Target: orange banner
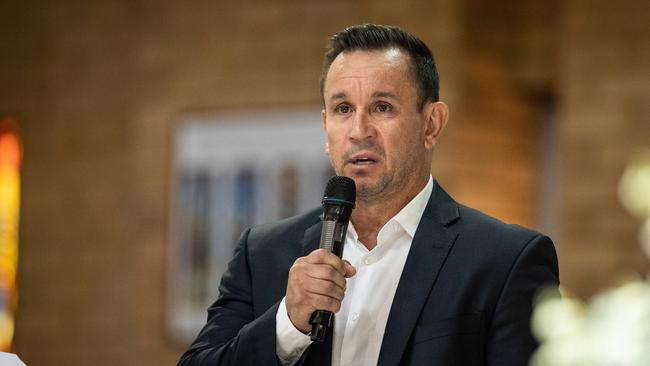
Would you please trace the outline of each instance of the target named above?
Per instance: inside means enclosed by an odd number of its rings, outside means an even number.
[[[9,352],[11,349],[14,330],[14,317],[17,305],[16,275],[18,256],[18,234],[20,191],[20,170],[21,150],[17,122],[12,118],[0,118],[0,351]]]

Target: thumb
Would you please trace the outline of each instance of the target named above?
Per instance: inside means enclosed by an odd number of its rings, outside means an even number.
[[[345,277],[348,278],[353,277],[356,273],[357,271],[355,267],[351,265],[349,261],[345,260],[344,259],[345,269]]]

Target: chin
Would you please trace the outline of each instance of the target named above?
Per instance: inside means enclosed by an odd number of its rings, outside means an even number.
[[[360,178],[359,180],[355,179],[357,195],[358,198],[367,198],[365,199],[381,197],[386,187],[382,183],[381,181]]]
[[[362,190],[372,189],[376,184],[375,180],[367,176],[352,175],[348,175],[348,177],[352,178],[355,182],[357,189],[357,191]]]

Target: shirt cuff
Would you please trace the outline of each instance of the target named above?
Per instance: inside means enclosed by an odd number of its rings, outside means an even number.
[[[283,298],[278,308],[276,315],[276,353],[283,366],[293,365],[297,361],[298,361],[305,350],[312,342],[310,336],[304,334],[295,327],[289,318],[288,315],[285,303],[285,298]]]

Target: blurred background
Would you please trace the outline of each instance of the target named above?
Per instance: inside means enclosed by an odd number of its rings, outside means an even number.
[[[7,137],[0,160],[17,173],[9,180],[14,188],[20,176],[19,250],[16,280],[17,302],[10,275],[4,275],[3,311],[16,317],[11,349],[29,365],[174,365],[187,344],[169,332],[170,231],[173,203],[174,142],[179,125],[188,115],[319,109],[318,79],[326,38],[347,26],[367,22],[402,26],[422,38],[435,54],[441,76],[441,98],[451,106],[451,120],[434,156],[433,174],[457,200],[508,221],[536,228],[552,236],[558,249],[562,285],[571,293],[583,299],[629,275],[647,273],[648,261],[637,244],[640,221],[626,212],[618,201],[617,184],[629,158],[639,148],[650,147],[649,2],[640,0],[604,1],[515,0],[355,1],[26,1],[2,0],[0,8],[0,133],[18,138],[23,148],[20,168]]]

